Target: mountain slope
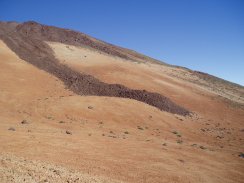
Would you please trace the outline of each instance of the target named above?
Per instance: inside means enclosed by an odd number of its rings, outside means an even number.
[[[35,181],[64,182],[212,182],[241,182],[244,178],[243,173],[244,168],[240,152],[243,152],[243,127],[244,111],[242,106],[243,98],[243,87],[222,80],[214,77],[182,68],[162,64],[133,55],[128,50],[107,44],[83,34],[30,22],[21,24],[13,23],[1,23],[0,34],[0,134],[0,182],[31,182]],[[91,88],[88,93],[82,93],[84,85],[80,85],[81,89],[77,91],[76,85],[68,84],[77,76],[88,76],[91,80],[91,84],[95,80],[109,86],[119,86],[124,87],[131,91],[139,91],[166,97],[170,102],[170,110],[159,110],[158,106],[148,105],[146,101],[131,100],[131,97],[111,96],[101,96]],[[172,110],[172,105],[191,112],[175,114]],[[65,71],[67,81],[54,72]],[[53,67],[58,69],[50,72]],[[80,41],[73,41],[78,37]],[[66,68],[60,71],[59,67]],[[85,41],[84,35],[89,41]]]
[[[84,46],[98,51],[107,54],[122,58],[127,60],[134,61],[140,63],[150,63],[164,65],[170,72],[166,71],[169,75],[192,82],[209,91],[219,95],[235,103],[244,104],[244,87],[224,80],[201,72],[196,72],[185,68],[174,66],[169,65],[146,56],[127,49],[112,45],[96,39],[82,33],[66,29],[62,29],[50,26],[42,25],[35,22],[27,22],[20,24],[13,22],[0,22],[1,29],[0,34],[4,35],[11,34],[12,31],[19,34],[18,36],[31,38],[35,40],[38,40],[54,42],[58,42],[70,45],[79,46]]]
[[[144,102],[148,104],[156,107],[162,110],[178,114],[184,115],[188,115],[189,111],[177,105],[172,102],[167,98],[159,94],[155,93],[148,92],[144,90],[132,90],[122,85],[116,84],[107,84],[102,82],[90,75],[79,73],[60,63],[53,57],[52,51],[49,47],[43,40],[56,40],[60,37],[64,38],[65,37],[60,35],[60,30],[55,28],[43,27],[39,27],[41,26],[33,22],[25,24],[16,26],[15,31],[9,32],[8,35],[3,33],[2,38],[9,47],[17,53],[19,57],[29,62],[37,67],[46,71],[54,75],[60,79],[72,90],[76,93],[83,95],[87,95],[110,96],[128,98],[133,99]],[[69,31],[68,32],[65,40],[69,40],[72,42],[81,39],[79,35]],[[94,44],[90,43],[87,39],[82,39],[82,41],[89,45],[93,46]],[[102,47],[98,46],[98,50]],[[46,36],[50,34],[50,37]],[[38,34],[41,32],[42,34]]]

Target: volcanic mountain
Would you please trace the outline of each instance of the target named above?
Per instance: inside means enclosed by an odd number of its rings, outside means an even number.
[[[23,23],[9,22],[0,22],[0,147],[0,182],[7,182],[183,182],[242,182],[244,178],[243,154],[244,150],[243,140],[244,104],[244,87],[205,73],[167,64],[131,50],[110,44],[76,31],[44,25],[32,21]]]

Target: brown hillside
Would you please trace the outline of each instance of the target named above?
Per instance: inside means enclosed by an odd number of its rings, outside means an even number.
[[[145,56],[136,53],[132,51],[99,41],[84,34],[69,30],[46,26],[31,22],[21,24],[12,22],[8,23],[1,22],[0,27],[0,156],[0,182],[132,182],[148,182],[152,183],[165,182],[178,182],[182,183],[197,182],[219,182],[228,183],[243,182],[244,177],[243,152],[244,154],[243,137],[244,130],[243,87],[206,74],[158,63]]]

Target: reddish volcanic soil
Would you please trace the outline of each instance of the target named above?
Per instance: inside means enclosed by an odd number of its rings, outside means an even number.
[[[244,127],[244,91],[243,87],[206,74],[164,64],[160,64],[155,60],[132,51],[102,42],[83,34],[72,31],[42,25],[31,22],[23,24],[9,23],[0,23],[0,156],[0,182],[151,182],[187,182],[224,182],[228,183],[243,182],[244,178],[244,145],[243,141]]]

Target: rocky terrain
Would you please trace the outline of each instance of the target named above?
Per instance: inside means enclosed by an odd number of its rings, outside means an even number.
[[[60,79],[72,90],[77,94],[86,95],[107,96],[128,98],[138,100],[166,111],[178,114],[185,115],[189,114],[189,111],[175,104],[165,97],[159,94],[148,92],[145,90],[132,90],[122,85],[116,84],[107,84],[102,82],[90,75],[82,74],[73,70],[66,66],[59,63],[55,58],[49,46],[44,42],[45,40],[52,41],[67,42],[75,45],[80,42],[94,48],[96,48],[110,54],[114,54],[123,58],[128,58],[119,53],[111,51],[108,51],[110,47],[106,48],[101,46],[95,47],[100,44],[94,44],[81,34],[70,31],[65,31],[65,37],[62,30],[52,27],[42,26],[39,24],[31,22],[18,25],[13,31],[11,26],[4,31],[1,36],[5,42],[19,57],[46,71]]]
[[[130,50],[106,43],[79,32],[39,24],[35,22],[16,23],[12,22],[0,22],[0,29],[0,168],[0,182],[7,182],[229,182],[242,182],[244,178],[243,154],[244,150],[243,138],[244,106],[244,87],[198,71],[192,71],[186,68],[169,65]]]

